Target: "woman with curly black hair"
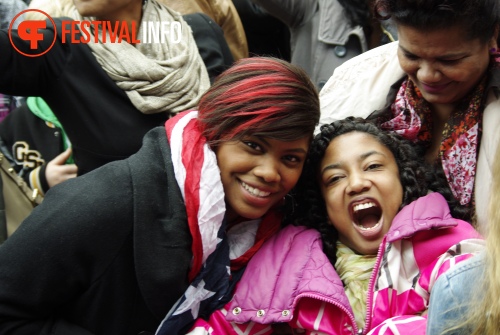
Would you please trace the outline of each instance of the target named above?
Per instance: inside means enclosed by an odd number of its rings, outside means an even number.
[[[454,197],[441,170],[435,168],[418,156],[414,145],[395,133],[381,131],[374,123],[365,121],[361,118],[348,117],[344,120],[338,121],[331,124],[322,126],[321,131],[316,137],[309,154],[309,162],[306,166],[301,179],[299,187],[308,191],[297,194],[298,202],[304,204],[296,209],[300,212],[298,221],[305,225],[318,229],[322,233],[325,252],[332,262],[335,263],[335,243],[337,239],[337,232],[329,222],[327,210],[321,190],[321,180],[318,184],[318,174],[321,163],[324,159],[330,145],[333,140],[342,135],[353,132],[360,132],[369,134],[390,150],[395,159],[398,169],[401,183],[404,187],[402,201],[400,209],[431,191],[438,192],[445,198],[452,216],[467,221],[470,217],[470,209],[459,206],[459,202]]]
[[[274,327],[292,327],[286,333],[346,335],[359,334],[394,334],[396,329],[401,334],[425,334],[427,306],[434,282],[445,271],[482,250],[484,246],[483,240],[470,224],[451,215],[446,198],[453,199],[449,190],[443,194],[428,189],[447,182],[441,181],[423,165],[412,144],[394,134],[388,133],[362,119],[349,118],[322,127],[313,142],[298,194],[301,223],[310,226],[289,225],[268,241],[249,263],[232,299],[223,310],[212,314],[208,320],[198,320],[192,334],[217,334],[221,328],[224,334],[237,334],[237,330],[246,334],[273,334]]]

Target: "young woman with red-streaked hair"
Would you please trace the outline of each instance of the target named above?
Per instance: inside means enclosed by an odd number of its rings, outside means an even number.
[[[319,101],[315,87],[301,69],[281,60],[263,57],[241,59],[219,76],[210,89],[203,95],[197,110],[180,113],[146,135],[140,150],[128,159],[110,163],[85,175],[58,185],[50,190],[43,201],[0,248],[0,334],[178,334],[189,327],[195,317],[207,315],[227,302],[248,261],[266,240],[279,230],[287,213],[285,199],[299,179],[319,115]]]

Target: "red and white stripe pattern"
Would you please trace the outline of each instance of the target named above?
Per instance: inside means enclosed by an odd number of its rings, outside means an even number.
[[[165,127],[170,145],[172,161],[176,179],[182,193],[188,217],[188,222],[193,240],[193,263],[190,273],[190,280],[197,274],[209,255],[215,250],[217,243],[217,234],[222,223],[226,210],[222,183],[220,177],[220,172],[215,154],[206,142],[206,138],[200,132],[197,121],[198,111],[187,111],[176,115],[165,123]]]

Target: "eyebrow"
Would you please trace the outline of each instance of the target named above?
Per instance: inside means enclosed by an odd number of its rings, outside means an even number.
[[[292,148],[294,149],[289,149],[285,151],[287,152],[294,153],[298,153],[307,154],[307,150],[306,150],[302,148]],[[255,138],[256,138],[263,142],[269,147],[272,145],[263,137],[259,136],[255,136]]]
[[[442,55],[438,57],[435,58],[439,59],[442,59],[459,57],[463,57],[467,55],[467,53],[465,52],[461,52],[457,53],[454,53]],[[404,48],[403,46],[399,45],[399,48],[404,52],[411,55],[419,57],[421,57]]]
[[[375,155],[381,155],[385,157],[387,156],[381,152],[375,150],[371,150],[373,151],[370,151],[360,155],[358,159],[359,161],[363,161],[364,160],[370,156]],[[322,175],[327,171],[329,170],[341,168],[341,166],[344,164],[340,162],[341,163],[336,163],[328,165],[322,169],[321,174]]]

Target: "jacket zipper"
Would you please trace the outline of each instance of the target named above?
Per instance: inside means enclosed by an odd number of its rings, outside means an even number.
[[[367,307],[365,319],[365,324],[364,328],[359,330],[357,334],[361,335],[365,334],[367,329],[370,329],[372,305],[372,301],[374,293],[374,285],[377,274],[379,272],[379,268],[382,257],[383,250],[386,243],[387,237],[385,236],[383,240],[378,249],[376,263],[370,278],[369,283],[367,295],[367,301],[366,303]]]

